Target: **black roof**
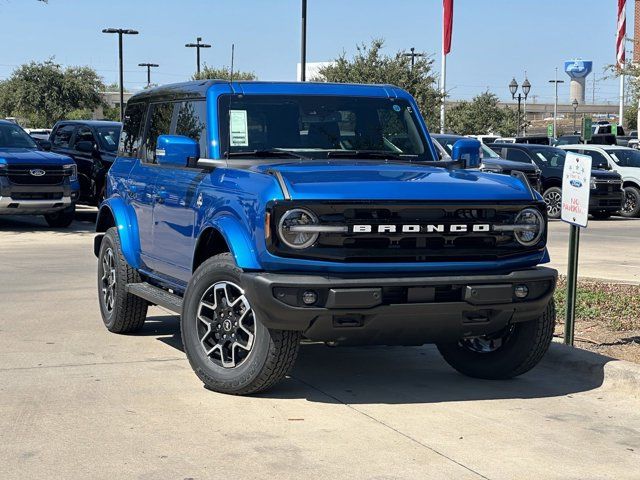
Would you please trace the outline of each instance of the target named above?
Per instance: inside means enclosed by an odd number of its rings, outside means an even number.
[[[558,149],[558,147],[550,145],[539,144],[531,143],[533,144],[525,143],[497,143],[495,142],[487,145],[491,148],[514,148],[523,150],[538,149],[545,148],[554,149]]]
[[[164,85],[144,90],[132,96],[129,101],[144,100],[144,99],[162,97],[182,98],[205,97],[207,91],[212,85],[217,84],[229,83],[228,81],[222,80],[199,80],[193,81]]]
[[[102,120],[62,120],[56,123],[73,124],[78,124],[92,126],[96,127],[101,126],[121,126],[121,123],[116,121]]]

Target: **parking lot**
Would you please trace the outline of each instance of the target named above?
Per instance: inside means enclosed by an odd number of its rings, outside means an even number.
[[[95,276],[96,262],[92,250],[94,212],[83,209],[71,230],[52,231],[38,219],[3,217],[0,222],[0,433],[1,478],[77,478],[201,479],[206,478],[301,478],[456,478],[522,479],[529,478],[638,478],[640,461],[640,399],[605,383],[599,375],[575,376],[559,368],[556,347],[535,370],[510,382],[488,382],[462,377],[446,365],[433,348],[329,348],[322,345],[303,345],[293,375],[270,392],[252,397],[232,397],[206,391],[191,370],[181,348],[177,317],[154,307],[141,334],[126,336],[110,335],[102,325],[96,299]],[[617,275],[633,281],[634,270],[613,265],[640,265],[634,246],[636,221],[592,222],[583,239],[582,273],[590,276]],[[566,226],[556,221],[551,225],[551,249],[555,265],[563,266]]]

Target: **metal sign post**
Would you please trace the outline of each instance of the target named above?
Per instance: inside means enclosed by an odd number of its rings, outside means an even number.
[[[592,160],[590,156],[567,152],[563,173],[562,194],[562,206],[561,219],[565,222],[570,224],[569,249],[567,280],[567,297],[564,339],[566,344],[573,345],[574,340],[575,310],[577,290],[577,281],[580,228],[585,228],[588,222],[588,218],[591,172]],[[583,123],[583,132],[585,131]]]

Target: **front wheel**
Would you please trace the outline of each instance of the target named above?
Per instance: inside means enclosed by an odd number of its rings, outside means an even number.
[[[208,389],[223,393],[240,395],[255,393],[269,388],[286,376],[295,362],[301,336],[300,332],[268,329],[260,321],[242,287],[241,272],[230,254],[226,253],[209,258],[197,269],[189,283],[184,299],[181,320],[181,332],[185,352],[194,371]]]
[[[65,228],[71,225],[74,219],[75,215],[75,204],[64,209],[54,213],[44,215],[45,220],[50,227],[57,228]]]
[[[543,198],[547,206],[547,213],[549,218],[555,219],[559,219],[561,215],[562,203],[562,195],[560,187],[551,187],[543,192]]]
[[[523,374],[537,365],[547,351],[552,340],[555,322],[555,306],[552,299],[539,319],[510,325],[500,332],[492,335],[463,339],[456,343],[438,344],[437,347],[447,363],[460,372],[471,377],[486,379],[507,379]]]
[[[621,216],[631,218],[640,216],[640,189],[632,186],[624,188],[623,208],[620,212]]]

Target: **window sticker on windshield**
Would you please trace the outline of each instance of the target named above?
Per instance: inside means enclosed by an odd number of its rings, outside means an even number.
[[[230,118],[230,146],[248,146],[248,133],[247,110],[229,110]]]
[[[395,104],[393,105],[393,109],[395,112],[399,112],[401,111],[401,107],[399,105]]]

